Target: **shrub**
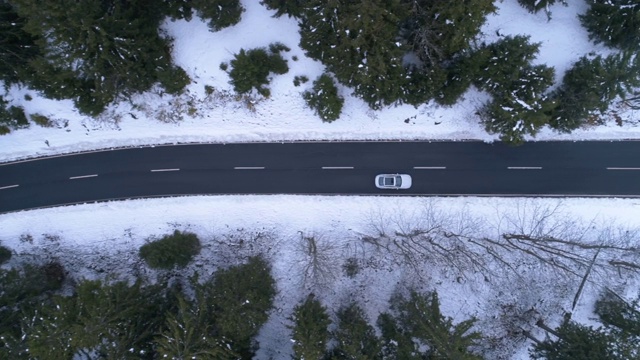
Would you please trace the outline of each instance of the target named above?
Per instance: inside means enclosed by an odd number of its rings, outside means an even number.
[[[334,83],[332,78],[328,74],[324,74],[314,81],[313,87],[311,91],[305,92],[303,96],[310,108],[314,109],[324,122],[331,122],[339,118],[344,103],[344,99],[338,95],[337,88]]]
[[[218,31],[224,28],[237,24],[241,20],[241,15],[244,10],[239,0],[193,0],[191,4],[192,8],[196,10],[201,18],[209,20],[208,27],[213,31]]]
[[[230,63],[232,69],[229,74],[231,78],[231,83],[234,87],[235,91],[241,94],[250,92],[254,88],[262,95],[266,97],[270,95],[269,89],[265,87],[269,82],[268,76],[272,72],[278,74],[285,74],[289,69],[286,61],[278,51],[288,49],[282,45],[272,44],[269,50],[262,48],[247,50],[241,49],[240,51]]]
[[[305,83],[309,80],[308,77],[303,75],[304,76],[295,76],[293,82],[294,86],[299,86],[303,83]]]
[[[44,127],[53,127],[54,123],[46,116],[38,114],[34,114],[30,115],[32,121],[33,121],[38,125]]]
[[[268,9],[272,10],[276,10],[274,17],[279,17],[286,14],[289,17],[296,17],[300,18],[302,16],[306,3],[310,2],[307,0],[262,0],[259,4],[265,5]]]
[[[4,246],[1,246],[0,244],[0,265],[3,264],[11,259],[12,255],[12,253],[10,249]]]
[[[177,66],[172,66],[167,70],[163,71],[159,71],[157,75],[160,83],[166,91],[167,93],[175,95],[181,93],[184,88],[191,82],[191,80],[185,71],[181,68]]]
[[[176,230],[172,235],[166,235],[159,240],[148,243],[142,246],[139,251],[140,257],[146,262],[149,267],[156,269],[173,269],[174,267],[183,268],[200,252],[201,245],[199,239],[195,234]]]

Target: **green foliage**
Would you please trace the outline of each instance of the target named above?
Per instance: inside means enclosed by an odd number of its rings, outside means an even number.
[[[440,311],[440,304],[436,292],[422,294],[412,291],[409,297],[395,296],[392,300],[392,308],[395,312],[395,319],[390,315],[386,315],[379,320],[385,339],[389,338],[390,334],[399,333],[405,340],[402,346],[402,351],[406,352],[410,347],[406,339],[416,339],[425,344],[429,347],[425,354],[429,358],[435,358],[469,360],[478,360],[483,358],[470,352],[469,349],[479,343],[481,339],[481,333],[471,331],[476,320],[472,318],[454,325],[452,319],[443,315]],[[387,341],[386,351],[389,351],[388,340]],[[398,344],[398,349],[390,349],[396,351],[400,348]]]
[[[327,309],[311,294],[307,298],[304,303],[299,304],[295,307],[291,319],[294,323],[292,330],[292,336],[294,356],[295,359],[314,360],[322,359],[325,354],[329,334],[328,327],[331,322],[327,313]]]
[[[534,345],[530,353],[533,359],[558,360],[572,360],[599,359],[616,360],[629,359],[628,354],[621,353],[614,351],[612,344],[618,340],[599,329],[595,329],[569,321],[564,323],[556,329],[558,336],[555,340],[548,338],[542,342]]]
[[[623,335],[640,337],[640,314],[639,297],[631,303],[625,301],[611,291],[606,290],[596,302],[595,307],[595,312],[599,317],[601,321],[605,326],[618,328]]]
[[[166,235],[161,239],[146,244],[141,247],[139,251],[139,256],[146,262],[149,267],[157,269],[173,269],[174,267],[183,268],[200,252],[201,246],[200,241],[196,235],[192,233],[175,230],[172,235]]]
[[[3,41],[0,41],[0,78],[8,84],[14,83],[29,77],[29,62],[39,54],[39,49],[35,42],[35,37],[22,30],[25,20],[18,15],[12,5],[3,1],[0,4],[0,37]]]
[[[285,14],[289,17],[295,17],[300,18],[304,12],[306,4],[310,2],[307,0],[263,0],[259,2],[266,7],[271,10],[276,10],[274,17],[280,17]]]
[[[382,353],[385,359],[424,359],[419,349],[420,348],[419,344],[415,343],[407,329],[403,329],[394,316],[388,313],[382,313],[378,318],[377,325],[381,332],[382,338]]]
[[[242,13],[244,10],[239,0],[192,0],[190,6],[195,10],[196,10],[200,17],[209,21],[208,25],[211,31],[218,31],[222,29],[236,24],[240,21]]]
[[[54,126],[54,123],[46,116],[39,114],[33,114],[31,115],[30,116],[32,121],[36,123],[38,125],[42,127],[48,128]]]
[[[302,85],[300,84],[305,83],[309,80],[308,77],[303,75],[304,76],[295,76],[293,82],[295,87]]]
[[[549,8],[551,6],[558,2],[566,5],[566,0],[518,0],[519,4],[530,12],[532,13],[536,13],[539,11],[544,9],[547,12],[548,16],[550,15]]]
[[[11,106],[7,106],[9,102],[5,101],[0,95],[0,128],[5,128],[7,134],[12,130],[20,129],[29,127],[29,123],[22,107]]]
[[[205,297],[201,289],[197,289],[194,301],[189,301],[180,294],[178,296],[178,306],[176,312],[167,313],[164,330],[156,337],[157,351],[158,358],[165,359],[191,359],[214,360],[229,358],[233,358],[235,354],[226,346],[223,341],[215,337],[214,324],[216,319],[212,315],[212,310],[209,299]]]
[[[72,98],[81,112],[90,115],[100,114],[109,103],[120,97],[127,97],[133,93],[147,90],[158,81],[174,94],[179,84],[184,82],[171,64],[171,51],[169,40],[159,35],[158,27],[164,16],[164,7],[151,5],[148,0],[134,0],[130,1],[110,0],[104,1],[82,0],[71,2],[64,2],[29,0],[11,0],[19,15],[26,20],[24,29],[36,39],[42,55],[29,62],[34,74],[28,83],[53,98]]]
[[[314,81],[312,90],[304,93],[303,96],[309,107],[315,110],[318,115],[326,122],[331,122],[339,118],[344,104],[344,98],[338,95],[338,90],[334,83],[332,78],[328,74],[324,74]]]
[[[547,88],[552,85],[554,73],[552,68],[542,65],[532,67],[528,66],[521,70],[520,77],[512,81],[507,89],[494,94],[494,99],[490,102],[479,112],[488,132],[500,134],[501,140],[513,145],[521,144],[524,140],[524,135],[536,135],[540,128],[548,123],[555,105],[553,101],[542,95]]]
[[[583,57],[566,72],[561,85],[553,94],[553,99],[559,103],[550,121],[550,125],[557,130],[568,132],[581,126],[587,122],[590,117],[596,117],[607,110],[611,102],[617,97],[624,97],[636,87],[640,86],[640,59],[629,54],[612,54],[605,58],[598,56],[592,59]]]
[[[337,314],[338,320],[337,329],[333,332],[333,336],[337,343],[332,358],[337,359],[355,359],[359,360],[376,359],[381,359],[381,343],[375,333],[375,329],[369,324],[363,311],[357,304],[353,303],[338,310]]]
[[[361,268],[360,264],[358,263],[358,259],[354,257],[351,257],[347,259],[346,260],[342,267],[347,277],[352,278],[354,277],[360,272]]]
[[[397,40],[400,21],[408,15],[408,6],[399,0],[360,0],[356,1],[338,0],[309,0],[300,27],[301,38],[300,45],[308,56],[325,64],[329,72],[333,73],[338,81],[354,89],[354,94],[360,97],[374,109],[401,101],[404,94],[403,86],[406,81],[406,74],[403,64],[403,58],[409,48]]]
[[[401,33],[416,54],[429,68],[441,66],[442,62],[449,61],[459,52],[469,47],[470,43],[480,32],[481,26],[485,23],[487,15],[497,10],[492,0],[475,0],[441,1],[419,0],[415,1],[405,1],[411,4],[411,15],[404,20]]]
[[[10,249],[4,246],[0,245],[0,265],[1,265],[10,260],[12,256],[12,253]]]
[[[23,336],[32,357],[45,359],[56,358],[72,358],[65,355],[85,351],[94,352],[101,358],[121,359],[134,357],[139,358],[150,358],[154,354],[153,337],[160,331],[164,318],[157,314],[163,314],[171,309],[171,304],[164,295],[162,285],[144,286],[138,281],[131,285],[124,282],[105,284],[99,281],[83,281],[77,286],[75,295],[70,297],[57,295],[52,298],[51,303],[43,303],[37,310],[39,316],[25,319],[22,326],[24,330]]]
[[[589,38],[597,43],[603,43],[608,46],[636,52],[640,49],[640,2],[637,0],[589,0],[590,6],[588,11],[584,15],[580,15],[580,19],[583,25],[589,32]]]
[[[261,257],[252,257],[246,264],[235,266],[225,270],[219,270],[215,275],[214,279],[202,285],[203,290],[211,300],[213,312],[212,316],[215,320],[216,333],[230,342],[232,350],[237,353],[243,358],[252,358],[257,345],[253,344],[252,340],[258,332],[261,327],[268,319],[268,311],[273,307],[273,299],[276,293],[275,282],[271,274],[270,265]]]
[[[241,49],[240,51],[230,63],[232,68],[229,74],[231,78],[231,83],[234,87],[235,91],[241,94],[250,92],[254,88],[262,95],[266,97],[270,95],[269,89],[265,87],[269,82],[268,76],[272,72],[276,74],[284,74],[289,70],[287,62],[281,55],[279,51],[287,48],[282,45],[272,44],[269,51],[263,48],[252,49],[247,51]]]

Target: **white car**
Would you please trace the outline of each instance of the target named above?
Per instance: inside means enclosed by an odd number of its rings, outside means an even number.
[[[381,174],[376,176],[375,180],[375,184],[377,188],[384,189],[409,189],[412,184],[412,179],[410,175],[406,174]]]

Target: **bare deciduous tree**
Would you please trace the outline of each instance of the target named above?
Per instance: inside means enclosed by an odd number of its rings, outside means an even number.
[[[322,236],[314,233],[306,235],[299,230],[299,240],[296,244],[296,252],[299,258],[297,262],[300,267],[301,278],[301,283],[305,286],[311,289],[322,289],[326,288],[335,280],[340,268],[341,263],[338,256],[338,252],[339,246],[335,242],[327,240]]]

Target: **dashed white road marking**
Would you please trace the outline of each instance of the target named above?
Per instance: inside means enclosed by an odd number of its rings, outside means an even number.
[[[80,179],[96,177],[99,175],[97,174],[92,174],[90,175],[76,176],[68,178],[71,180]]]
[[[443,166],[442,166],[414,166],[413,169],[420,170],[443,170],[447,168]]]
[[[149,170],[152,172],[167,172],[178,171],[181,169],[177,168],[170,168],[166,169],[155,169]]]
[[[541,167],[508,167],[509,170],[540,170],[543,168]]]
[[[0,190],[8,189],[17,187],[20,185],[15,184],[17,185],[12,185],[0,187]]]
[[[325,170],[341,170],[354,169],[354,167],[344,166],[323,166],[322,169]]]
[[[265,167],[234,167],[235,170],[261,170],[265,169]]]
[[[629,170],[636,171],[640,170],[640,168],[632,168],[616,167],[608,167],[605,169],[610,170]]]

